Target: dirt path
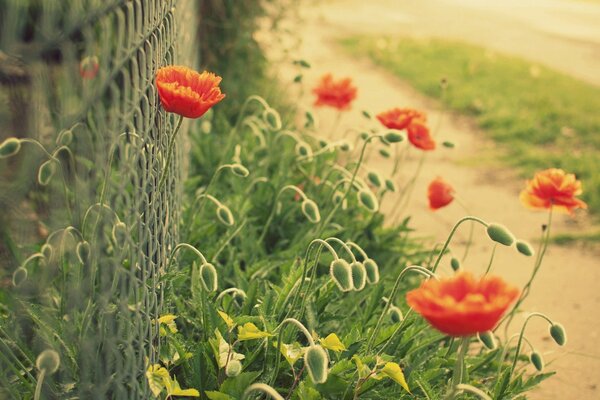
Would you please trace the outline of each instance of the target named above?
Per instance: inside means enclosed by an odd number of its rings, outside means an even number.
[[[600,332],[600,292],[597,285],[600,281],[599,254],[590,250],[551,246],[547,253],[542,269],[526,305],[526,310],[543,312],[566,327],[569,338],[566,348],[558,348],[549,338],[547,325],[538,320],[532,320],[526,335],[538,351],[542,351],[549,369],[558,371],[557,375],[544,383],[540,389],[531,394],[531,399],[597,399],[600,395],[600,351],[597,343]],[[430,244],[444,240],[455,222],[466,213],[456,202],[444,209],[432,213],[427,207],[425,192],[428,183],[438,175],[450,182],[463,199],[472,214],[491,222],[496,221],[507,225],[517,237],[535,242],[539,236],[541,225],[546,222],[547,214],[531,212],[523,208],[518,199],[518,195],[524,183],[513,171],[468,163],[474,155],[489,154],[493,146],[483,140],[483,134],[474,129],[470,120],[444,114],[437,140],[452,140],[458,147],[452,150],[440,148],[428,156],[407,209],[418,235],[423,235]],[[314,66],[305,76],[306,85],[311,88],[322,74],[330,71],[336,76],[351,76],[359,89],[359,94],[352,111],[344,114],[336,134],[340,136],[345,129],[366,127],[365,120],[360,114],[361,109],[375,113],[396,106],[412,107],[426,110],[433,127],[439,119],[438,105],[421,96],[405,84],[367,61],[352,59],[335,46],[333,39],[341,32],[334,22],[343,19],[334,7],[308,7],[302,11],[302,22],[296,33],[304,40],[299,49],[294,51],[294,57],[306,59]],[[493,271],[516,284],[523,285],[530,276],[533,260],[518,254],[513,249],[497,249]],[[474,271],[483,271],[490,257],[491,247],[482,229],[476,229],[475,241],[464,267]],[[377,170],[386,177],[391,171],[391,163],[373,153],[367,167]],[[404,185],[415,169],[418,154],[413,151],[413,157],[403,165],[398,184]],[[577,228],[580,222],[558,215],[552,228],[553,232]],[[322,130],[327,133],[335,120],[335,113],[328,110],[318,110]],[[349,19],[366,18],[359,8],[345,8]],[[462,255],[462,244],[468,233],[466,228],[456,239],[455,252]],[[396,207],[397,199],[390,197],[384,201],[383,210],[389,213]],[[297,71],[284,69],[280,73],[283,81],[290,81]],[[511,328],[511,334],[519,329],[525,316],[519,315]],[[301,102],[311,110],[312,97],[308,95]],[[450,273],[447,261],[441,271]]]

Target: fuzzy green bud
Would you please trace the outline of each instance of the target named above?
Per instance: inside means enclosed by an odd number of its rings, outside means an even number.
[[[365,286],[367,282],[367,275],[365,266],[361,262],[355,261],[350,264],[352,274],[352,278],[354,290],[358,291],[362,290]]]
[[[453,257],[452,256],[450,263],[450,267],[451,265],[452,270],[456,272],[457,271],[460,269],[460,262],[457,258]]]
[[[299,74],[295,76],[293,80],[294,83],[300,83],[302,81],[303,75],[301,74]]]
[[[303,59],[298,59],[300,60],[296,60],[292,63],[295,65],[298,65],[303,68],[307,68],[305,69],[311,68],[311,67],[310,63]]]
[[[272,130],[277,131],[281,129],[282,125],[281,118],[279,114],[275,109],[271,108],[268,108],[263,111],[263,116],[262,114],[263,119],[268,125]]]
[[[58,138],[58,142],[60,145],[67,146],[71,144],[73,139],[73,134],[71,130],[65,130],[60,133]]]
[[[60,365],[60,356],[56,351],[49,349],[42,351],[38,356],[36,360],[36,368],[41,371],[45,371],[46,375],[51,375],[55,373],[58,369]]]
[[[120,221],[118,221],[113,227],[112,232],[112,236],[114,243],[120,246],[124,245],[127,239],[127,228],[126,224]]]
[[[402,135],[396,132],[391,131],[391,132],[386,133],[383,137],[386,142],[391,143],[398,143],[402,141],[404,139]]]
[[[448,141],[444,141],[443,143],[442,141],[442,145],[447,148],[454,148],[455,146],[456,145],[452,142]]]
[[[557,323],[551,325],[550,330],[550,335],[559,346],[564,346],[566,343],[567,339],[566,332],[564,328],[561,324]]]
[[[304,127],[307,128],[313,127],[315,124],[315,120],[313,115],[310,111],[306,111],[305,114],[306,121],[305,122]]]
[[[318,223],[321,219],[319,209],[316,203],[312,200],[307,198],[302,202],[301,207],[302,212],[310,222],[314,224]]]
[[[209,263],[205,263],[200,266],[200,277],[201,283],[204,289],[209,292],[213,292],[217,290],[218,282],[218,277],[217,272],[213,264]]]
[[[516,248],[518,252],[524,255],[529,257],[534,255],[535,252],[529,243],[523,240],[517,240],[516,244]]]
[[[367,178],[370,183],[374,186],[378,188],[381,187],[382,184],[380,175],[376,172],[372,171],[368,173]]]
[[[249,174],[249,170],[244,166],[238,163],[232,165],[231,169],[234,174],[241,177],[247,177]]]
[[[344,197],[343,193],[336,191],[333,196],[333,203],[336,204],[340,203],[342,200],[343,198],[342,209],[346,209],[347,205],[347,201]]]
[[[222,205],[218,207],[216,211],[217,217],[224,225],[231,226],[235,223],[234,218],[229,208],[225,206]]]
[[[305,157],[309,159],[312,158],[313,154],[312,150],[309,145],[305,142],[298,142],[295,147],[295,154],[301,157]]]
[[[350,143],[346,141],[342,141],[339,145],[339,149],[345,152],[349,151],[353,148],[352,147]]]
[[[477,335],[480,341],[482,342],[485,347],[491,350],[496,349],[497,345],[495,338],[492,332],[490,331],[487,331],[483,332],[479,332]]]
[[[369,136],[369,133],[367,132],[361,132],[359,135],[359,136],[362,140],[366,140]]]
[[[495,242],[499,243],[506,246],[511,246],[514,242],[514,237],[510,231],[504,225],[497,223],[490,223],[487,228],[487,233],[490,239]]]
[[[56,171],[56,163],[52,160],[48,160],[42,163],[38,171],[37,179],[39,184],[44,186],[48,185],[50,181],[54,175]]]
[[[21,147],[21,142],[19,139],[12,137],[5,139],[0,146],[0,159],[9,157],[14,155],[18,153]]]
[[[312,345],[307,348],[304,357],[305,366],[313,382],[318,384],[326,382],[328,375],[328,364],[329,362],[327,352],[319,345]]]
[[[379,152],[380,155],[385,158],[389,158],[391,156],[388,150],[386,149],[380,149]]]
[[[364,260],[363,264],[365,268],[367,281],[368,283],[373,284],[377,283],[379,280],[379,269],[377,264],[373,259],[367,258],[369,259]]]
[[[84,265],[89,258],[90,252],[90,245],[86,240],[79,242],[76,247],[76,253],[79,260]]]
[[[370,113],[368,111],[364,110],[361,112],[364,117],[368,119],[372,119],[372,117]]]
[[[378,202],[374,195],[369,191],[367,190],[360,190],[357,196],[360,203],[362,205],[370,211],[373,212],[377,211],[378,207]]]
[[[397,306],[391,305],[388,310],[388,314],[390,318],[393,323],[398,323],[402,321],[404,317],[401,311]]]
[[[396,187],[392,180],[388,179],[385,179],[385,186],[387,190],[393,193],[397,192],[396,191]]]
[[[542,372],[544,368],[544,361],[541,355],[541,354],[536,351],[532,351],[529,357],[530,361],[539,372]]]
[[[341,259],[335,259],[330,265],[330,275],[332,279],[339,289],[344,292],[352,290],[354,286],[353,281],[353,277],[351,268],[345,260]]]
[[[12,278],[12,282],[15,287],[17,287],[21,285],[26,281],[28,276],[28,270],[22,267],[18,267],[13,273]]]
[[[242,369],[242,366],[240,361],[239,360],[231,359],[227,364],[225,370],[227,377],[233,377],[237,376],[241,373]]]

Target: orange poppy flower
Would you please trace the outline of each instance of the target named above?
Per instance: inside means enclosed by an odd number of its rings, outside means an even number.
[[[436,329],[451,336],[467,336],[493,329],[497,324],[503,314],[520,293],[519,289],[506,283],[499,277],[485,276],[477,280],[470,272],[460,272],[452,277],[439,280],[431,279],[423,282],[420,287],[407,293],[406,299],[411,308],[420,314]]]
[[[225,97],[218,86],[222,78],[212,73],[204,71],[200,73],[183,66],[168,66],[159,69],[156,75],[156,82],[161,102],[165,110],[189,118],[199,118],[213,106],[219,102]]]
[[[412,109],[406,108],[397,108],[397,107],[378,114],[376,117],[386,128],[390,129],[394,129],[401,130],[406,129],[413,119],[418,119],[424,121],[426,120],[426,114],[420,111]]]
[[[350,108],[350,103],[356,98],[357,92],[357,88],[353,86],[350,78],[346,78],[334,81],[331,74],[326,74],[321,79],[317,87],[313,89],[313,93],[317,95],[317,99],[314,104],[316,106],[321,106],[325,105],[342,110],[346,110]]]
[[[581,182],[577,180],[574,174],[568,174],[560,169],[552,168],[536,173],[533,180],[527,182],[527,187],[521,192],[520,197],[521,202],[527,207],[534,209],[548,209],[552,207],[562,212],[566,212],[572,214],[574,209],[579,208],[587,209],[587,204],[574,196],[582,194]]]
[[[432,181],[428,187],[428,195],[429,205],[430,209],[435,210],[444,207],[449,204],[454,200],[454,190],[452,186],[445,181],[441,177],[437,177],[436,179]]]
[[[415,119],[408,125],[407,130],[408,138],[411,143],[416,147],[422,150],[427,151],[434,150],[436,146],[436,143],[430,135],[429,129],[423,120]]]

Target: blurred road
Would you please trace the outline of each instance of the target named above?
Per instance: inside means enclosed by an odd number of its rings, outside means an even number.
[[[320,3],[328,16],[328,22],[336,25],[338,29],[355,33],[374,33],[437,37],[463,41],[501,52],[522,57],[550,67],[600,87],[600,3],[582,2],[574,0],[372,0],[367,2],[362,0],[345,0]]]

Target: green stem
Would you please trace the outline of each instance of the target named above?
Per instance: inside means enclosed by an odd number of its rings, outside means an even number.
[[[474,221],[479,223],[486,227],[489,225],[483,220],[473,216],[466,216],[457,221],[457,222],[452,229],[434,264],[432,268],[432,272],[436,272],[437,269],[443,255],[447,249],[451,240],[458,228],[463,222],[470,221]]]
[[[45,369],[42,369],[38,378],[34,395],[34,400],[40,400],[41,393],[41,389],[42,389],[46,371]]]
[[[524,336],[525,329],[530,319],[534,317],[539,317],[545,319],[551,326],[554,323],[545,315],[541,313],[536,312],[529,315],[524,322],[520,332],[515,354],[513,362],[511,367],[509,379],[512,375],[516,367],[521,346]]]
[[[489,262],[485,272],[484,275],[487,275],[491,269],[492,264],[495,256],[495,252],[497,248],[497,244],[495,243],[493,247]]]
[[[449,394],[447,398],[453,400],[459,390],[458,385],[460,385],[462,381],[463,376],[464,364],[464,360],[468,350],[470,337],[466,336],[461,339],[461,341],[456,362],[454,368],[452,380],[452,386]]]
[[[280,190],[275,198],[273,205],[272,205],[270,214],[263,228],[263,230],[258,240],[259,243],[263,241],[267,233],[271,223],[275,215],[276,210],[278,201],[283,192],[287,190],[293,190],[301,196],[306,201],[306,195],[300,189],[293,185],[286,185]]]
[[[171,161],[174,147],[175,145],[175,140],[178,133],[182,124],[183,116],[180,115],[176,126],[169,140],[167,152],[167,159],[162,172],[161,177],[159,181],[157,192],[160,192],[166,182],[166,179]]]

